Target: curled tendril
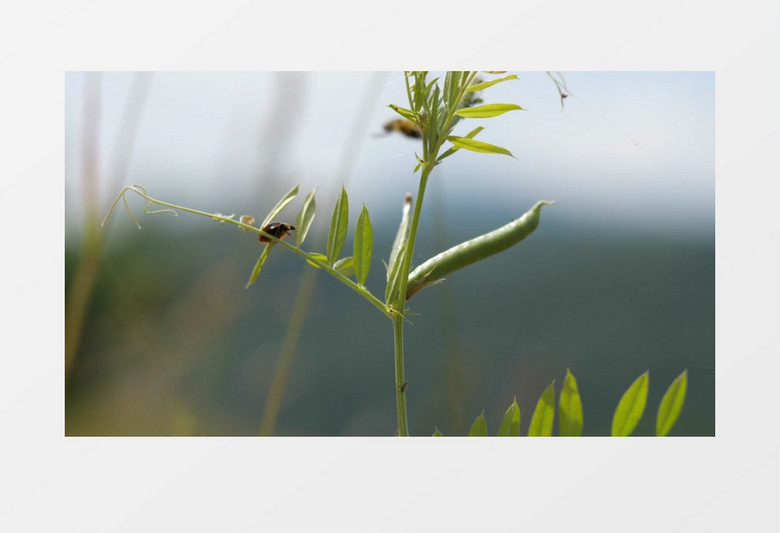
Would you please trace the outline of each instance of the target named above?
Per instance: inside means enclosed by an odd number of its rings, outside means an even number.
[[[178,213],[174,210],[169,208],[154,210],[148,209],[157,202],[151,200],[147,202],[147,203],[144,209],[144,214],[148,215],[152,215],[166,213],[170,213],[174,215],[174,216],[178,216]]]
[[[139,230],[142,227],[133,214],[127,202],[126,193],[133,192],[147,200],[144,210],[144,214],[151,215],[165,213],[170,213],[178,217],[178,213],[173,209],[169,208],[154,210],[150,210],[150,207],[155,204],[162,205],[157,201],[148,196],[144,188],[139,185],[133,185],[124,188],[113,203],[105,217],[101,223],[101,227],[103,227],[121,198],[124,204],[127,213]]]

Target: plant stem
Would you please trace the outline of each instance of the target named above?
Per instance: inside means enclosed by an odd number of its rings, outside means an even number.
[[[399,436],[409,436],[406,402],[406,391],[407,385],[405,381],[404,366],[403,341],[403,331],[404,317],[399,314],[393,318],[394,336],[395,360],[395,384],[397,405],[398,433]]]
[[[404,358],[403,335],[404,317],[408,280],[417,232],[428,178],[435,165],[439,150],[445,139],[444,135],[436,135],[437,140],[432,147],[427,143],[429,139],[427,131],[423,141],[423,162],[419,186],[407,242],[403,257],[400,271],[399,290],[394,306],[398,314],[393,317],[394,331],[394,347],[397,409],[398,415],[399,436],[409,436],[405,393],[407,386],[404,374]],[[447,132],[458,106],[454,106],[447,114],[444,124],[440,127],[442,132]],[[462,101],[467,89],[476,73],[470,73],[458,94],[458,102]],[[410,100],[410,107],[414,108],[412,97],[407,74],[407,88]]]
[[[426,164],[423,168],[414,209],[408,238],[401,267],[401,273],[399,281],[399,291],[396,302],[396,309],[403,314],[405,308],[406,296],[406,292],[408,284],[408,276],[411,269],[411,262],[413,255],[417,232],[425,190],[432,165]]]
[[[433,165],[426,163],[423,168],[409,234],[400,271],[399,290],[395,304],[395,308],[399,312],[393,317],[394,335],[395,379],[399,432],[399,436],[409,436],[406,403],[406,390],[407,386],[404,373],[404,355],[403,338],[404,316],[408,279],[417,231],[427,180]]]
[[[207,217],[220,222],[233,224],[243,229],[263,235],[278,244],[309,261],[313,265],[324,270],[362,296],[385,315],[392,318],[384,303],[373,295],[364,287],[353,281],[334,268],[301,249],[273,236],[255,227],[233,219],[233,215],[227,216],[216,213],[210,213],[152,198],[139,186],[129,186],[124,188],[110,208],[101,225],[104,225],[121,198],[127,207],[127,202],[124,196],[127,192],[134,192],[148,201],[144,211],[148,215],[163,213],[170,213],[176,215],[176,211],[181,211]],[[156,204],[165,207],[166,209],[155,211],[148,211],[152,204]],[[128,208],[128,214],[139,229],[141,227]]]

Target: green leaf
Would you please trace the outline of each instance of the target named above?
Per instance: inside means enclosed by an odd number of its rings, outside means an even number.
[[[348,224],[348,198],[345,189],[343,188],[335,205],[332,217],[327,245],[327,256],[329,265],[333,265],[338,258],[343,248],[346,239]]]
[[[456,100],[461,84],[460,82],[461,78],[461,72],[455,71],[448,71],[446,74],[443,89],[443,97],[445,105],[449,108],[451,108],[457,104]]]
[[[554,385],[554,381],[545,389],[537,403],[536,408],[531,420],[529,429],[528,436],[552,436],[555,408]]]
[[[385,301],[389,302],[395,299],[395,295],[399,282],[400,268],[408,237],[411,214],[412,202],[412,194],[406,194],[403,205],[401,221],[391,249],[389,260],[386,266],[387,270],[387,283],[385,293]]]
[[[486,419],[484,417],[484,411],[474,422],[469,432],[469,436],[488,436],[487,425]]]
[[[576,380],[567,367],[567,373],[564,380],[559,402],[559,436],[581,436],[583,428],[583,413],[581,401]]]
[[[285,195],[268,214],[260,226],[261,229],[264,228],[273,221],[280,212],[297,196],[298,192],[298,185],[297,185]]]
[[[395,238],[391,250],[388,263],[387,274],[388,281],[390,280],[392,271],[396,264],[397,260],[401,257],[400,253],[403,245],[405,245],[408,236],[412,203],[412,198],[411,194],[407,194],[404,200],[402,212],[402,218]]]
[[[253,269],[248,282],[245,287],[245,289],[248,288],[255,283],[258,277],[263,266],[267,259],[271,249],[275,243],[269,242],[265,247],[261,255],[255,265]]]
[[[666,436],[675,424],[683,407],[687,388],[687,369],[673,381],[673,382],[667,390],[664,395],[658,409],[656,425],[656,436]]]
[[[309,252],[309,255],[320,261],[324,263],[327,263],[327,256],[324,254],[313,252]],[[316,268],[322,268],[318,264],[308,259],[306,259],[307,263],[308,263]]]
[[[507,410],[498,432],[498,436],[520,436],[520,425],[521,415],[520,410],[515,398]]]
[[[426,128],[428,132],[432,132],[437,135],[439,130],[437,107],[440,97],[440,90],[437,84],[431,93],[429,103],[427,109],[428,123]],[[435,79],[432,83],[435,83]]]
[[[344,275],[348,277],[354,275],[354,264],[353,257],[345,257],[340,259],[333,264],[334,269],[340,272]]]
[[[437,437],[442,437],[443,435],[440,431],[436,425],[435,430],[432,436]]]
[[[452,71],[446,71],[444,81],[442,92],[443,90],[443,101],[446,107],[448,106],[452,96],[454,83],[453,82],[453,77],[456,73]]]
[[[388,106],[391,108],[403,117],[414,122],[416,121],[416,117],[413,111],[391,104]]]
[[[476,84],[470,86],[467,90],[467,92],[471,92],[478,91],[485,89],[491,86],[502,82],[511,80],[519,78],[515,75],[511,75],[501,78],[497,79]]]
[[[524,110],[521,106],[514,104],[490,104],[474,107],[464,108],[456,111],[455,115],[465,118],[488,118],[497,116],[513,110]]]
[[[385,296],[385,302],[390,302],[395,300],[395,296],[398,290],[402,261],[397,259],[389,269],[388,273],[389,277],[386,287]],[[401,246],[398,257],[400,258],[405,251],[407,242],[405,241]]]
[[[359,285],[364,285],[369,273],[373,247],[373,234],[369,214],[367,209],[364,204],[356,224],[354,244],[354,268],[356,280]]]
[[[429,111],[432,111],[432,104],[436,103],[438,99],[434,97],[435,91],[439,89],[437,84],[438,78],[433,78],[435,79],[431,80],[425,88],[425,95],[427,96],[426,103],[428,105]]]
[[[412,97],[411,101],[413,109],[418,112],[422,109],[424,104],[426,95],[425,90],[427,71],[414,71],[407,75],[407,81],[409,75],[413,76],[414,78],[411,88]]]
[[[315,188],[305,198],[303,206],[299,212],[296,221],[296,227],[295,236],[296,244],[299,248],[303,243],[308,233],[315,216],[316,209],[315,194],[317,189]]]
[[[633,383],[624,393],[617,407],[613,417],[611,436],[628,436],[632,433],[642,416],[645,408],[649,384],[649,371],[647,371],[637,378]]]
[[[440,161],[458,151],[460,147],[452,146],[446,151],[438,157],[437,161]],[[467,134],[465,138],[471,139],[484,129],[485,127],[479,126]]]
[[[448,136],[447,138],[451,143],[459,148],[463,148],[472,151],[483,153],[488,153],[508,155],[514,157],[509,150],[495,145],[462,137]]]

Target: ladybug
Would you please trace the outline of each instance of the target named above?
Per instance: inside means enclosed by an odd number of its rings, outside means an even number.
[[[271,235],[277,238],[277,239],[281,239],[285,237],[288,231],[297,229],[295,227],[289,224],[277,222],[273,222],[263,227],[262,231]],[[259,237],[259,242],[264,243],[268,243],[272,241],[264,235],[260,234]]]

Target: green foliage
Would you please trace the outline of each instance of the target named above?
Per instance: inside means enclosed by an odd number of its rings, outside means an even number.
[[[252,271],[247,287],[255,283],[272,249],[279,244],[303,257],[310,265],[327,271],[361,295],[390,318],[405,311],[405,301],[418,290],[440,280],[442,276],[464,267],[521,241],[506,230],[488,233],[485,239],[468,241],[426,261],[427,270],[410,277],[411,262],[427,178],[433,168],[443,160],[461,149],[479,152],[512,155],[506,148],[473,139],[485,128],[479,125],[464,136],[451,135],[453,130],[461,119],[494,117],[523,108],[517,104],[495,103],[481,105],[480,92],[496,84],[518,78],[511,75],[488,81],[478,80],[476,72],[446,72],[441,87],[438,78],[429,79],[426,71],[405,72],[409,108],[391,104],[391,108],[407,120],[414,122],[422,134],[423,157],[417,156],[417,168],[423,171],[413,216],[411,194],[405,200],[401,222],[387,262],[387,282],[384,302],[379,301],[365,287],[373,254],[373,232],[368,209],[364,204],[356,225],[353,256],[340,258],[346,239],[349,221],[349,202],[347,193],[343,186],[333,209],[325,253],[301,250],[316,215],[315,187],[306,197],[295,221],[294,246],[264,231],[297,196],[300,189],[297,185],[282,197],[268,213],[258,228],[248,224],[252,217],[242,217],[240,222],[219,214],[206,213],[150,198],[142,188],[135,186],[124,189],[112,206],[109,214],[121,197],[126,204],[125,192],[135,192],[148,201],[144,211],[148,214],[187,212],[208,216],[222,224],[235,223],[245,230],[254,230],[269,240]],[[527,224],[531,231],[538,225],[538,219]],[[166,207],[156,211],[149,210],[155,204]],[[515,226],[515,236],[523,233]],[[537,218],[539,205],[535,206]],[[405,291],[410,284],[412,291]]]
[[[537,403],[537,405],[531,420],[528,433],[528,436],[552,436],[555,413],[554,380],[546,389],[545,389]]]
[[[437,163],[459,150],[461,147],[454,145],[451,147],[441,155],[437,158]],[[460,139],[472,139],[480,132],[484,129],[481,125],[471,131],[464,137]]]
[[[354,275],[354,264],[353,257],[349,256],[350,257],[344,257],[338,260],[333,264],[333,268],[342,274],[346,277],[350,277]]]
[[[307,263],[316,268],[321,268],[323,263],[326,264],[327,262],[327,257],[325,254],[314,252],[309,252],[308,254]]]
[[[676,422],[682,409],[687,389],[687,369],[674,380],[665,393],[659,406],[656,423],[656,436],[666,436],[672,428]]]
[[[497,116],[513,110],[524,110],[521,106],[513,104],[488,104],[480,106],[472,107],[460,109],[454,113],[461,118],[489,118]]]
[[[520,425],[521,415],[520,410],[515,398],[507,410],[505,414],[498,432],[498,436],[520,436]]]
[[[368,211],[364,204],[359,216],[355,230],[354,249],[354,269],[356,279],[359,285],[363,286],[367,279],[369,273],[373,247],[373,233]]]
[[[451,154],[452,148],[463,148],[477,152],[511,155],[508,149],[472,139],[483,128],[478,128],[465,137],[451,135],[452,131],[461,118],[491,118],[515,110],[523,110],[521,106],[514,104],[496,103],[476,106],[483,101],[475,94],[498,83],[518,78],[512,75],[486,82],[476,79],[476,72],[446,72],[442,89],[437,83],[438,79],[427,82],[427,72],[421,71],[406,74],[409,109],[390,104],[390,107],[406,119],[416,123],[423,135],[423,156],[415,171],[427,164],[432,166]],[[453,145],[439,158],[438,153],[445,140]]]
[[[515,75],[511,75],[489,81],[485,82],[476,83],[468,87],[467,91],[470,92],[480,91],[485,89],[493,85],[507,81],[511,80],[520,79]]]
[[[260,226],[260,228],[264,228],[273,221],[290,202],[292,202],[297,195],[299,186],[297,184],[293,189],[288,192],[274,207],[268,214]]]
[[[268,243],[256,263],[250,275],[250,277],[245,287],[246,288],[252,285],[256,282],[261,270],[267,259],[270,253],[273,243]]]
[[[387,283],[385,293],[385,301],[389,303],[397,300],[397,296],[402,260],[408,238],[411,218],[412,197],[409,193],[405,198],[403,206],[401,221],[392,246],[387,266]]]
[[[301,209],[296,219],[296,230],[295,234],[296,246],[300,247],[303,243],[307,235],[315,217],[316,209],[316,204],[315,199],[316,187],[305,198],[303,207]]]
[[[391,277],[390,272],[397,263],[397,259],[401,256],[402,248],[408,238],[411,213],[412,199],[411,193],[405,197],[403,207],[401,221],[392,246],[388,263],[388,273],[387,278],[389,281]]]
[[[400,281],[401,266],[402,262],[396,256],[396,260],[391,263],[392,266],[388,269],[388,282],[386,286],[385,296],[386,302],[393,302],[395,299],[398,293]],[[399,249],[399,254],[402,254],[406,248],[406,242],[403,242]]]
[[[469,432],[469,436],[488,436],[487,423],[483,412],[474,422]]]
[[[509,150],[501,147],[484,142],[464,137],[448,136],[447,140],[451,142],[454,146],[476,152],[485,153],[502,154],[514,157]]]
[[[625,392],[619,402],[613,417],[611,436],[629,436],[633,431],[644,413],[649,385],[649,372],[645,371]]]
[[[644,411],[649,379],[649,372],[644,372],[624,394],[618,406],[613,423],[612,436],[628,436],[635,428]],[[582,436],[584,421],[581,401],[576,380],[573,374],[567,369],[558,407],[559,436]],[[685,398],[687,382],[687,371],[683,371],[668,388],[659,406],[656,432],[657,436],[664,436],[672,429],[680,413]],[[555,414],[554,381],[546,387],[538,401],[529,426],[528,436],[552,436]],[[515,398],[508,408],[497,434],[499,436],[520,436],[520,411]],[[484,411],[473,423],[469,436],[486,436],[488,431]],[[437,426],[433,435],[442,436]]]
[[[406,120],[413,122],[421,133],[422,155],[415,153],[415,172],[420,172],[416,202],[409,193],[404,200],[401,220],[386,266],[386,287],[383,302],[365,288],[370,270],[373,253],[373,231],[368,209],[364,204],[355,227],[353,255],[341,258],[348,231],[349,219],[349,198],[343,186],[333,208],[325,253],[301,249],[316,215],[315,187],[306,197],[293,226],[276,220],[281,213],[299,194],[297,185],[282,197],[268,213],[259,227],[253,226],[254,217],[245,214],[239,220],[217,213],[208,213],[151,198],[141,186],[124,188],[110,208],[107,219],[121,198],[133,221],[141,228],[127,206],[126,192],[134,192],[146,200],[144,214],[187,212],[207,217],[222,224],[232,223],[243,230],[257,232],[265,245],[251,273],[247,287],[255,283],[272,249],[284,248],[301,257],[310,265],[326,272],[360,295],[392,321],[394,330],[395,382],[399,435],[408,435],[406,408],[406,382],[404,372],[403,328],[407,313],[406,303],[418,290],[442,282],[445,276],[507,249],[520,242],[538,227],[541,208],[554,202],[540,201],[520,218],[500,228],[464,242],[433,256],[412,271],[415,244],[428,178],[436,166],[462,149],[480,153],[508,155],[514,157],[508,149],[475,138],[485,130],[483,126],[474,127],[465,136],[453,134],[461,120],[493,118],[523,108],[517,104],[499,103],[482,104],[481,92],[499,83],[518,79],[512,75],[486,81],[479,79],[476,72],[446,72],[441,84],[439,78],[429,80],[427,71],[405,72],[408,107],[391,104],[391,108]],[[612,435],[630,435],[644,412],[649,381],[647,371],[623,395],[613,418]],[[559,404],[559,434],[575,436],[582,434],[584,422],[581,400],[575,378],[567,369]],[[658,435],[668,435],[682,409],[687,385],[685,371],[668,389],[659,407],[656,425]],[[554,381],[543,392],[532,415],[528,436],[548,436],[553,434],[555,415]],[[520,409],[515,399],[505,413],[497,434],[504,436],[520,436]],[[487,423],[483,412],[473,424],[469,435],[487,435]],[[283,231],[273,235],[268,231],[287,227],[294,232],[294,245],[285,240]],[[156,205],[163,209],[151,210]]]
[[[346,191],[342,186],[342,190],[334,207],[327,244],[327,260],[328,264],[333,265],[338,258],[343,248],[346,238],[348,226],[349,211],[348,208],[348,199]]]
[[[559,434],[562,436],[581,436],[584,423],[582,405],[576,380],[568,368],[564,381],[559,401]]]

